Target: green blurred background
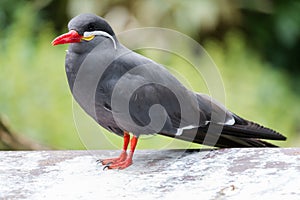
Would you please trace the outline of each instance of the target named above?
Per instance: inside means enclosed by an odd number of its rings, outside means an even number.
[[[275,142],[281,146],[300,146],[300,68],[299,64],[300,46],[300,1],[244,0],[192,0],[188,1],[176,0],[150,0],[144,1],[98,0],[0,0],[0,45],[1,49],[0,60],[0,114],[3,121],[18,135],[48,147],[56,149],[84,149],[73,119],[72,104],[72,98],[68,87],[64,70],[65,45],[52,47],[51,42],[54,37],[67,31],[67,22],[74,16],[80,13],[89,12],[95,13],[107,19],[116,33],[133,28],[153,26],[158,27],[171,28],[189,36],[199,42],[206,50],[219,68],[224,84],[226,92],[226,106],[231,110],[247,119],[257,122],[280,132],[288,137],[287,142]],[[105,136],[100,136],[99,140],[91,139],[94,143],[100,144],[92,148],[115,148],[122,143],[122,139],[106,132]],[[156,148],[160,140],[156,138],[146,140],[139,144],[139,148]],[[92,124],[82,125],[88,133],[100,128],[87,116],[83,121]],[[108,144],[100,138],[107,137],[117,145]],[[173,61],[174,68],[180,67],[180,62]],[[0,143],[0,149],[9,149],[9,147]],[[196,83],[191,72],[188,79]],[[183,143],[174,143],[174,147]]]

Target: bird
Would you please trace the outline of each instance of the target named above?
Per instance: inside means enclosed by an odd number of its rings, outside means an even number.
[[[57,37],[52,41],[52,45],[69,44],[65,60],[65,68],[68,83],[74,98],[87,114],[91,116],[99,125],[111,132],[123,137],[123,149],[118,157],[99,160],[107,169],[125,169],[133,163],[133,157],[140,135],[158,134],[195,143],[222,148],[247,147],[278,147],[264,140],[286,140],[285,136],[275,131],[243,118],[225,108],[221,103],[206,94],[195,92],[188,89],[162,65],[140,54],[129,49],[120,43],[113,29],[105,19],[92,13],[84,13],[76,16],[68,22],[68,32]],[[129,153],[127,151],[130,142]]]

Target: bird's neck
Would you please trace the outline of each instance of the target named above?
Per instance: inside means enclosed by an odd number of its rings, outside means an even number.
[[[82,79],[86,77],[89,79],[93,78],[96,76],[100,76],[113,61],[118,57],[123,54],[131,50],[129,50],[121,45],[122,44],[117,43],[117,48],[115,48],[111,40],[104,40],[96,46],[95,43],[75,43],[70,45],[66,57],[66,63],[65,68],[68,80],[69,85],[71,90],[73,90],[74,82]],[[78,73],[80,75],[78,78]]]

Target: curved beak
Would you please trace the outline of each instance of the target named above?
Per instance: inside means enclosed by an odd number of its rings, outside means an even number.
[[[74,30],[70,30],[69,32],[59,36],[52,41],[52,44],[53,46],[61,44],[76,43],[80,42],[83,37],[83,36],[79,34],[79,33]]]

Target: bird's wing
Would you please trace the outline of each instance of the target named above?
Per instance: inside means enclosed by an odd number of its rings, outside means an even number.
[[[120,107],[112,105],[114,112],[114,118],[122,128],[135,134],[152,134],[156,133],[185,140],[202,143],[205,138],[210,124],[220,127],[221,135],[217,133],[209,132],[208,136],[212,138],[216,141],[216,146],[222,147],[259,146],[271,146],[271,144],[263,141],[257,140],[257,138],[283,140],[285,137],[274,131],[243,119],[227,110],[224,106],[206,95],[192,92],[187,89],[172,75],[162,66],[138,54],[131,52],[115,60],[109,70],[124,70],[114,85],[115,96],[111,95],[111,103],[115,99],[119,100]],[[127,108],[130,113],[125,113]],[[151,124],[154,120],[157,123]]]
[[[286,140],[286,137],[275,131],[271,129],[262,126],[256,123],[246,120],[231,112],[226,109],[226,108],[216,101],[210,98],[209,96],[201,94],[197,94],[199,101],[199,107],[202,107],[205,112],[207,116],[212,115],[213,112],[218,113],[224,117],[222,113],[226,112],[225,119],[225,123],[219,123],[218,115],[214,115],[215,119],[211,118],[207,125],[192,129],[183,131],[182,135],[176,137],[176,138],[188,141],[219,147],[275,147],[275,145],[269,143],[259,139],[282,140]],[[170,134],[164,134],[164,135],[173,137]],[[208,106],[210,103],[211,107]]]
[[[207,116],[199,107],[197,95],[187,89],[172,75],[162,66],[147,58],[133,52],[123,55],[114,61],[109,68],[110,71],[126,70],[124,72],[120,72],[121,76],[117,78],[112,87],[114,91],[111,97],[112,106],[114,113],[114,117],[118,122],[122,124],[124,129],[136,134],[143,133],[149,133],[166,132],[176,134],[178,129],[186,127],[197,127],[205,124],[208,120]],[[137,125],[139,127],[147,127],[147,129],[136,129]],[[126,113],[126,109],[130,110],[130,116]],[[158,122],[151,125],[153,121]],[[114,104],[115,100],[119,101]],[[133,120],[134,125],[131,124]],[[165,122],[163,125],[161,122]]]
[[[258,138],[262,139],[281,140],[286,138],[275,131],[268,128],[262,126],[258,124],[244,119],[226,109],[223,105],[219,103],[215,100],[206,95],[201,94],[197,94],[199,101],[199,107],[204,108],[209,108],[209,110],[204,110],[207,116],[211,115],[210,124],[214,124],[222,126],[222,134],[231,136],[247,138]],[[223,119],[217,117],[222,115]],[[208,126],[200,128],[203,130]],[[223,120],[225,123],[218,123]],[[212,107],[205,106],[210,104]]]
[[[194,129],[184,130],[182,134],[177,136],[176,137],[178,139],[211,146],[220,147],[276,147],[276,146],[260,139],[281,140],[286,140],[286,137],[275,131],[271,129],[262,126],[258,124],[244,119],[234,114],[231,114],[234,119],[234,124],[231,125],[227,124],[216,124],[211,122],[204,126],[199,127]],[[161,134],[166,136],[173,137],[173,134],[163,133]]]

